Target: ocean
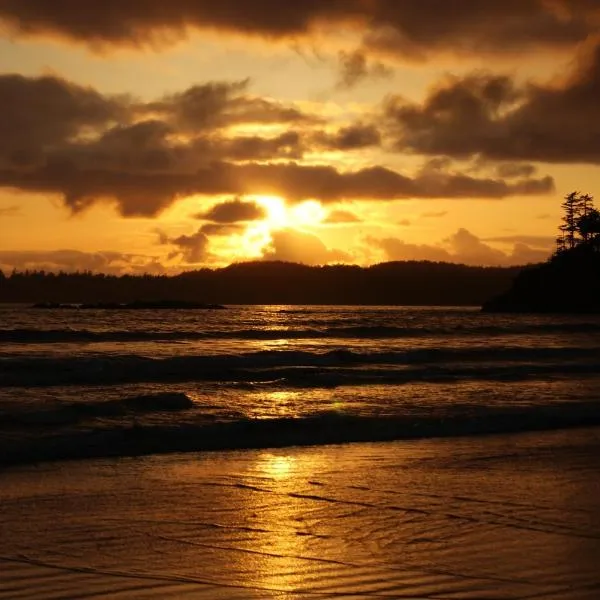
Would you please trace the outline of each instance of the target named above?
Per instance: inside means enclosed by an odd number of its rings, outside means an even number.
[[[231,306],[224,310],[46,310],[6,304],[0,308],[0,464],[6,466],[44,461],[215,450],[269,448],[503,433],[600,425],[600,316],[518,315],[484,314],[470,307]]]

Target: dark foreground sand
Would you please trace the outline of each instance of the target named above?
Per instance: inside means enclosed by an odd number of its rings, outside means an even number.
[[[134,459],[76,462],[7,470],[0,474],[0,599],[36,598],[311,599],[339,598],[466,599],[600,599],[600,430],[579,431],[468,439],[354,445],[280,450],[161,456]]]

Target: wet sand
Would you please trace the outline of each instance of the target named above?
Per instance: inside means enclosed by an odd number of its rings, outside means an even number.
[[[13,600],[21,598],[216,599],[374,598],[429,599],[507,599],[590,600],[600,598],[600,430],[570,431],[473,438],[161,456],[130,459],[71,462],[10,469],[0,473],[0,598]]]

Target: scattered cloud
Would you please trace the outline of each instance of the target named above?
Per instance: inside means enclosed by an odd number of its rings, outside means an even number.
[[[377,146],[381,145],[381,137],[380,133],[374,125],[357,124],[341,127],[338,131],[332,134],[320,132],[315,134],[313,138],[316,143],[328,149],[347,151]]]
[[[448,251],[440,246],[424,244],[416,244],[408,243],[398,238],[390,237],[380,239],[368,235],[365,240],[369,246],[375,247],[383,250],[385,256],[385,260],[393,261],[416,260],[441,261],[451,261],[452,257]]]
[[[207,220],[223,224],[230,224],[247,221],[261,220],[266,217],[266,212],[264,208],[256,203],[235,198],[215,205],[205,213],[196,214],[195,218]]]
[[[264,250],[263,259],[271,261],[275,260],[291,262],[297,262],[312,265],[346,262],[352,262],[351,256],[340,250],[328,249],[318,237],[312,234],[292,229],[287,229],[271,232],[272,240],[269,246]]]
[[[540,262],[548,258],[549,249],[539,249],[539,239],[535,236],[514,236],[493,240],[507,242],[513,240],[515,244],[510,252],[504,252],[489,245],[466,229],[462,228],[437,244],[416,244],[408,243],[398,238],[376,238],[372,236],[365,238],[367,245],[383,250],[386,260],[422,260],[460,263],[479,266],[503,266],[534,263]],[[536,242],[530,246],[522,240],[532,240]]]
[[[207,235],[200,229],[194,233],[189,235],[181,235],[177,237],[170,237],[159,231],[159,243],[163,245],[168,245],[175,248],[169,253],[168,258],[171,259],[179,258],[184,263],[194,265],[200,264],[208,261],[210,255],[208,251],[209,239]]]
[[[531,82],[520,86],[509,76],[479,72],[464,76],[449,77],[435,87],[422,104],[407,102],[399,97],[389,99],[386,106],[387,122],[397,150],[429,155],[438,155],[460,159],[477,158],[492,161],[509,161],[498,166],[498,176],[503,178],[531,177],[535,171],[534,167],[519,161],[533,161],[551,163],[600,163],[600,114],[597,108],[597,99],[600,92],[600,43],[587,47],[574,68],[558,83],[540,84]]]
[[[149,113],[157,115],[171,123],[180,131],[194,133],[242,123],[268,124],[279,123],[289,124],[318,121],[317,117],[306,114],[297,108],[283,104],[271,99],[253,96],[248,93],[249,79],[230,82],[211,82],[193,85],[184,91],[170,94],[159,100],[145,104],[140,104],[135,107],[141,113]]]
[[[360,50],[355,50],[351,52],[342,51],[339,53],[340,77],[337,87],[344,88],[351,88],[366,80],[382,78],[388,78],[392,76],[393,70],[380,62],[369,59],[365,52]]]

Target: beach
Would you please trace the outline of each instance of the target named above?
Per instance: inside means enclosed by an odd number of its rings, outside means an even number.
[[[0,599],[31,598],[224,598],[276,599],[311,598],[504,599],[593,600],[600,596],[600,429],[579,430],[311,447],[175,454],[41,464],[5,469],[0,475]]]

